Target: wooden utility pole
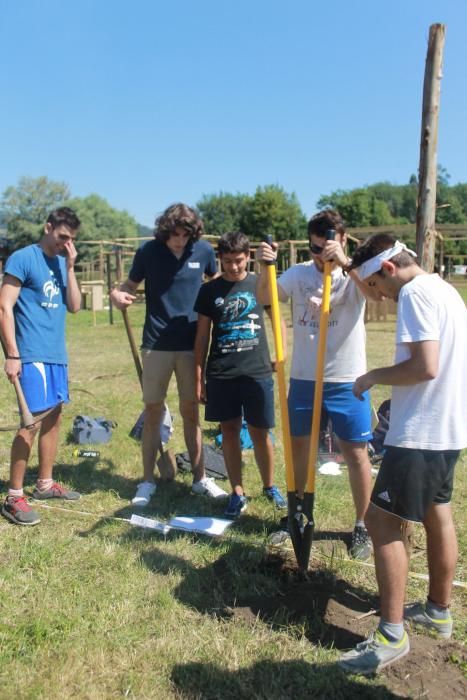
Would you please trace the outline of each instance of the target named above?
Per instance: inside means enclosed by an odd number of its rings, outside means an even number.
[[[435,24],[430,26],[424,81],[419,171],[419,184],[416,229],[416,249],[419,261],[423,269],[429,272],[433,271],[435,259],[436,230],[435,225],[437,177],[437,158],[438,124],[440,101],[440,92],[442,73],[442,62],[445,37],[445,25]]]
[[[109,303],[109,319],[110,325],[113,325],[114,320],[113,317],[113,307],[111,297],[112,286],[111,267],[111,253],[107,253],[106,256],[107,278],[107,287]]]

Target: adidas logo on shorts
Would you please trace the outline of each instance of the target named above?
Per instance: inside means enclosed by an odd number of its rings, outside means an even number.
[[[382,500],[387,501],[385,502],[391,503],[391,499],[389,494],[387,490],[382,492],[377,496],[377,497]]]

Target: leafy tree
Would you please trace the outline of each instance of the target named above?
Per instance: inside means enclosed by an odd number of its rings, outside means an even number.
[[[128,212],[115,209],[104,199],[95,193],[86,197],[69,199],[65,204],[75,210],[81,221],[81,226],[77,245],[81,260],[85,260],[95,256],[98,248],[94,245],[86,245],[86,241],[93,240],[113,240],[117,238],[136,237],[138,233],[138,225],[136,221]]]
[[[460,183],[450,188],[451,192],[455,195],[461,206],[464,217],[464,221],[467,221],[467,183]]]
[[[336,208],[345,220],[347,227],[353,227],[378,226],[395,222],[389,210],[388,204],[373,193],[368,189],[360,188],[349,191],[345,191],[339,190],[328,196],[322,196],[317,203],[318,208]]]
[[[258,187],[254,195],[246,208],[242,222],[242,229],[251,239],[259,240],[266,235],[272,235],[275,240],[299,239],[306,238],[306,219],[297,200],[295,193],[289,194],[277,185],[270,185],[263,187]]]
[[[138,224],[138,231],[137,235],[140,237],[152,237],[155,230],[151,228],[144,225]]]
[[[449,186],[449,181],[451,177],[446,168],[440,164],[438,164],[437,167],[437,180],[438,186],[440,185]]]
[[[220,235],[229,231],[237,231],[242,229],[246,211],[251,202],[251,197],[245,194],[236,193],[236,195],[223,192],[218,194],[206,195],[196,204],[204,221],[206,233],[210,235]]]
[[[50,211],[55,208],[64,204],[65,200],[71,196],[67,183],[49,180],[45,175],[37,178],[27,177],[21,177],[16,186],[10,186],[4,191],[1,204],[7,227],[8,235],[13,249],[29,244],[39,239],[42,233],[44,223]]]

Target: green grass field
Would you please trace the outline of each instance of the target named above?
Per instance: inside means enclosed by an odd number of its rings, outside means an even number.
[[[98,312],[96,327],[90,311],[68,318],[72,404],[66,406],[55,477],[84,495],[79,503],[38,507],[43,522],[36,528],[20,528],[0,519],[1,584],[0,591],[0,697],[31,698],[268,698],[378,698],[407,697],[403,679],[389,672],[375,679],[346,678],[333,666],[340,653],[335,640],[343,638],[329,610],[324,615],[322,601],[332,597],[334,615],[339,613],[338,591],[362,604],[346,634],[351,643],[364,622],[374,627],[374,618],[360,618],[374,600],[376,588],[373,568],[349,562],[341,536],[353,525],[353,510],[346,476],[318,477],[315,513],[318,534],[313,549],[313,576],[310,584],[295,577],[290,550],[274,555],[268,545],[268,535],[276,528],[280,515],[261,495],[261,483],[250,452],[245,453],[245,482],[250,501],[248,511],[223,539],[216,540],[178,533],[166,538],[129,525],[130,501],[141,474],[140,446],[127,436],[142,408],[140,391],[121,319],[110,327],[106,312]],[[173,515],[222,515],[222,506],[190,495],[190,479],[179,475],[174,483],[161,487],[146,514],[164,520]],[[69,436],[74,415],[102,415],[119,423],[109,444],[99,446],[100,460],[75,459]],[[367,325],[369,366],[392,361],[394,322]],[[458,465],[454,508],[461,544],[456,579],[466,583],[465,473],[466,455]],[[455,642],[465,641],[467,628],[466,589],[454,589]],[[0,385],[3,424],[15,420],[13,391],[4,378]],[[2,493],[6,492],[11,433],[0,433]],[[423,535],[417,528],[411,572],[426,572]],[[174,385],[168,400],[176,419],[173,450],[184,451]],[[285,487],[281,434],[276,429],[277,483]],[[424,597],[426,583],[410,577],[407,591],[409,599]],[[446,659],[446,667],[456,673],[465,663],[458,646]],[[140,338],[143,307],[130,310],[136,333]],[[27,479],[27,490],[33,486],[38,462],[34,453]],[[373,397],[376,407],[390,392],[378,386]],[[205,424],[205,442],[213,441],[213,427]],[[312,583],[321,596],[306,594]],[[328,531],[331,540],[319,536]]]

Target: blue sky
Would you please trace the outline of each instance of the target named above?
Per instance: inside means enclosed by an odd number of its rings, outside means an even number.
[[[0,192],[24,175],[66,181],[75,197],[97,192],[117,208],[129,211],[141,224],[152,225],[155,215],[175,200],[195,204],[203,195],[220,192],[253,192],[258,185],[277,184],[295,192],[306,215],[314,213],[319,195],[385,180],[403,185],[418,168],[423,77],[429,25],[438,22],[447,24],[442,87],[438,159],[451,175],[451,184],[467,180],[467,40],[467,2],[463,0],[393,0],[389,2],[332,0],[228,0],[130,0],[0,0]]]

